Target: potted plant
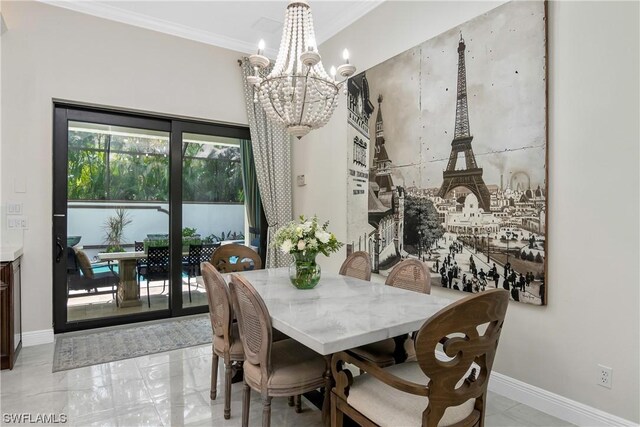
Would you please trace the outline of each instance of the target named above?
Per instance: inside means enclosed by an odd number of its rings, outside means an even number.
[[[106,252],[124,252],[124,248],[122,246],[123,232],[125,227],[132,222],[125,208],[119,208],[115,210],[115,215],[108,217],[104,224],[103,228],[105,231],[105,238],[104,242],[107,246]]]
[[[189,252],[189,245],[197,245],[202,244],[202,242],[200,234],[197,234],[197,229],[195,228],[184,227],[182,230],[182,252]]]

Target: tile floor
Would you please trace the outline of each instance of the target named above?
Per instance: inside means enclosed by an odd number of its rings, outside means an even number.
[[[5,414],[65,414],[68,418],[67,425],[88,427],[86,426],[240,426],[242,384],[234,384],[232,389],[231,420],[223,420],[222,384],[218,386],[219,398],[212,402],[209,397],[211,355],[210,344],[62,372],[52,373],[53,344],[23,348],[16,365],[12,371],[3,370],[0,376],[0,413]],[[568,423],[496,394],[489,393],[485,423],[486,427],[501,426],[571,426]],[[320,411],[303,400],[303,413],[297,414],[287,405],[287,399],[279,398],[272,402],[272,423],[273,427],[288,426],[322,426]],[[250,426],[261,426],[261,404],[258,393],[252,393]],[[218,379],[224,378],[220,371]]]
[[[68,307],[67,317],[68,321],[76,321],[99,318],[111,317],[145,312],[168,309],[168,296],[166,290],[164,294],[159,294],[161,287],[157,290],[158,294],[151,294],[149,307],[145,289],[141,296],[142,305],[131,307],[117,307],[115,302],[110,295],[102,295],[76,298],[70,299],[74,304],[69,304]],[[208,305],[206,293],[201,286],[199,289],[192,289],[192,302],[189,301],[189,296],[187,291],[183,291],[183,307],[204,306]]]

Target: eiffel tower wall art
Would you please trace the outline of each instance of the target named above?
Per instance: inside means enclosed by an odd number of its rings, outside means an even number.
[[[537,1],[513,2],[503,5],[416,46],[350,79],[348,86],[348,251],[368,251],[375,272],[386,276],[404,258],[422,259],[431,270],[432,286],[473,293],[496,287],[509,290],[512,300],[535,305],[546,305],[547,119],[546,3]]]

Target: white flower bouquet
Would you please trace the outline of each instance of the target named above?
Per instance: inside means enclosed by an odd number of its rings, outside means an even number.
[[[316,216],[311,219],[307,220],[304,216],[300,216],[299,221],[294,221],[278,229],[274,237],[273,245],[279,248],[282,252],[291,254],[312,255],[321,253],[327,256],[331,253],[338,251],[343,244],[336,239],[335,235],[327,230],[329,223],[328,221],[321,225],[318,224],[318,220]]]

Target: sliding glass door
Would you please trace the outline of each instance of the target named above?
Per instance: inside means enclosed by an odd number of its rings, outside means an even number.
[[[195,280],[200,274],[200,263],[211,259],[214,250],[224,243],[244,243],[244,198],[240,159],[240,139],[207,134],[182,132],[182,241],[183,271],[187,276],[185,289],[183,284],[182,302],[184,307],[202,306],[207,304],[204,288]]]
[[[239,138],[248,138],[248,129],[157,117],[108,112],[62,105],[57,105],[54,116],[54,200],[53,205],[54,323],[56,332],[91,328],[207,311],[206,293],[199,282],[200,262],[208,260],[215,247],[229,240],[244,241],[244,200],[240,167]]]

